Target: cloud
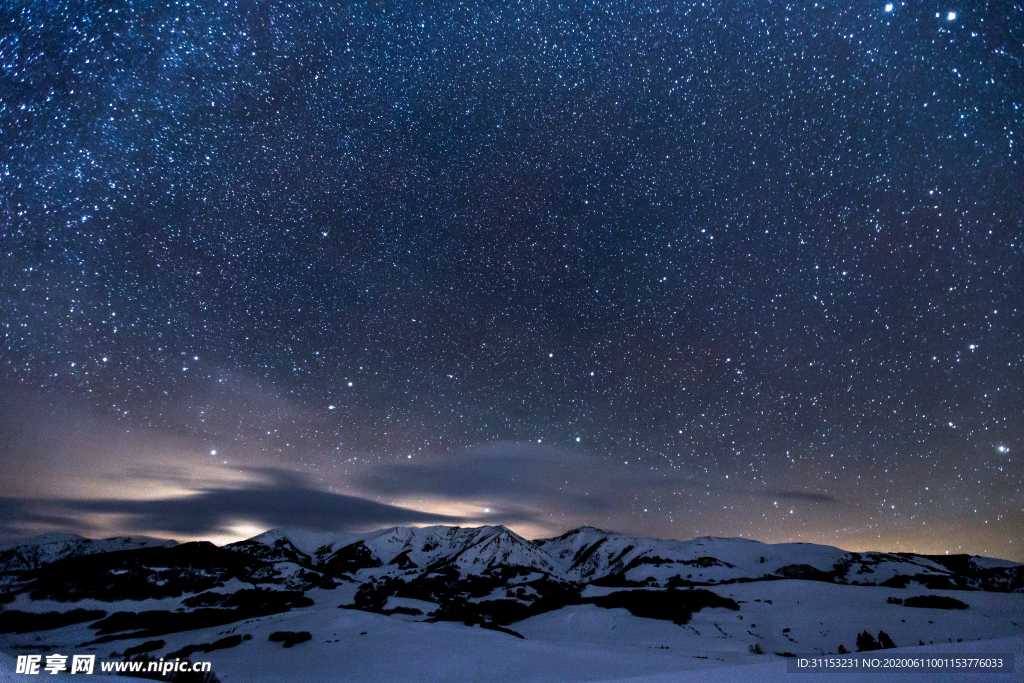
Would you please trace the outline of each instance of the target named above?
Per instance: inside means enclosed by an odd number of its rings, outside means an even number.
[[[635,493],[640,490],[651,500],[672,500],[673,495],[692,486],[683,470],[653,469],[603,457],[577,449],[527,442],[499,441],[428,459],[395,461],[379,465],[356,474],[352,483],[364,491],[395,497],[432,496],[475,501],[490,508],[503,523],[522,521],[553,527],[568,527],[581,524],[606,525],[635,528],[641,533],[649,533],[652,527],[634,519]],[[743,491],[718,485],[708,490],[734,497],[766,497],[780,501],[837,504],[839,500],[830,495],[794,490]]]
[[[232,524],[242,521],[265,527],[296,527],[329,531],[363,530],[383,526],[417,523],[460,523],[463,518],[418,511],[354,496],[333,493],[310,487],[296,473],[261,468],[269,481],[251,482],[240,486],[207,488],[193,494],[146,500],[116,499],[92,499],[82,500],[54,499],[30,501],[13,499],[0,499],[4,527],[13,528],[25,522],[43,520],[42,508],[54,508],[74,513],[120,515],[125,518],[124,527],[137,532],[166,532],[193,536],[210,535],[226,532]]]
[[[86,535],[97,530],[86,521],[67,514],[60,514],[52,511],[46,501],[18,498],[0,497],[0,538],[19,537],[41,528],[59,528],[71,533]]]
[[[593,488],[603,489],[610,482],[600,459],[556,446],[514,441],[498,441],[427,461],[401,461],[372,468],[356,475],[356,483],[378,493],[392,495],[415,494],[431,494],[456,498],[478,498],[498,497],[519,500],[539,497],[573,499]]]
[[[422,461],[402,461],[381,465],[357,474],[354,483],[365,490],[386,495],[431,495],[482,501],[507,511],[518,510],[519,516],[530,517],[555,511],[574,514],[608,513],[619,505],[628,506],[626,491],[640,484],[648,490],[671,485],[674,480],[661,474],[656,475],[647,469],[626,467],[582,451],[534,443],[502,441],[466,449],[460,452]],[[544,511],[532,513],[531,509]]]

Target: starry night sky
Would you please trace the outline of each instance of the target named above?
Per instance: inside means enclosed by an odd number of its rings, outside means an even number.
[[[7,535],[48,530],[234,539],[279,524],[341,529],[408,523],[507,524],[528,536],[553,535],[582,524],[677,539],[713,535],[827,543],[849,549],[968,552],[1024,560],[1024,8],[1013,2],[858,1],[286,2],[279,1],[51,2],[20,0],[0,5],[0,528]]]

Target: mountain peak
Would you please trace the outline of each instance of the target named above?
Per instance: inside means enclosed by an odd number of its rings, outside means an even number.
[[[36,536],[12,538],[0,544],[0,551],[23,546],[38,546],[51,543],[72,542],[79,542],[89,540],[84,537],[77,534],[61,532],[47,532]]]

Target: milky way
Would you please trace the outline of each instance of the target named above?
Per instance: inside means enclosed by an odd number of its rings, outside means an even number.
[[[287,2],[17,2],[0,7],[0,377],[6,530],[25,532],[79,520],[23,511],[44,500],[94,500],[134,497],[80,482],[87,473],[131,466],[139,485],[178,465],[174,495],[217,488],[194,480],[240,472],[301,475],[309,491],[327,492],[438,515],[555,531],[580,523],[678,539],[703,534],[824,542],[846,547],[982,553],[1024,560],[1024,424],[1024,163],[1024,12],[1012,3],[767,2],[289,3]]]

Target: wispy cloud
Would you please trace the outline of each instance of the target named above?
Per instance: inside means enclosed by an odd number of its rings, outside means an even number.
[[[241,520],[256,526],[271,527],[283,526],[336,531],[359,530],[390,525],[425,523],[458,523],[464,520],[459,517],[423,512],[359,497],[325,491],[309,486],[295,473],[278,470],[262,469],[268,480],[244,483],[238,486],[209,488],[188,495],[142,500],[105,498],[101,499],[0,499],[0,525],[8,533],[26,525],[48,521],[63,528],[74,527],[80,514],[121,515],[125,529],[137,532],[157,532],[194,536],[209,536],[223,533]]]
[[[354,483],[364,490],[385,495],[431,495],[474,500],[512,509],[538,508],[544,511],[585,516],[597,513],[606,514],[628,505],[625,489],[640,486],[647,490],[669,487],[678,482],[662,473],[655,473],[646,468],[628,467],[582,451],[536,443],[503,441],[482,445],[420,462],[397,461],[365,470],[355,475]]]

